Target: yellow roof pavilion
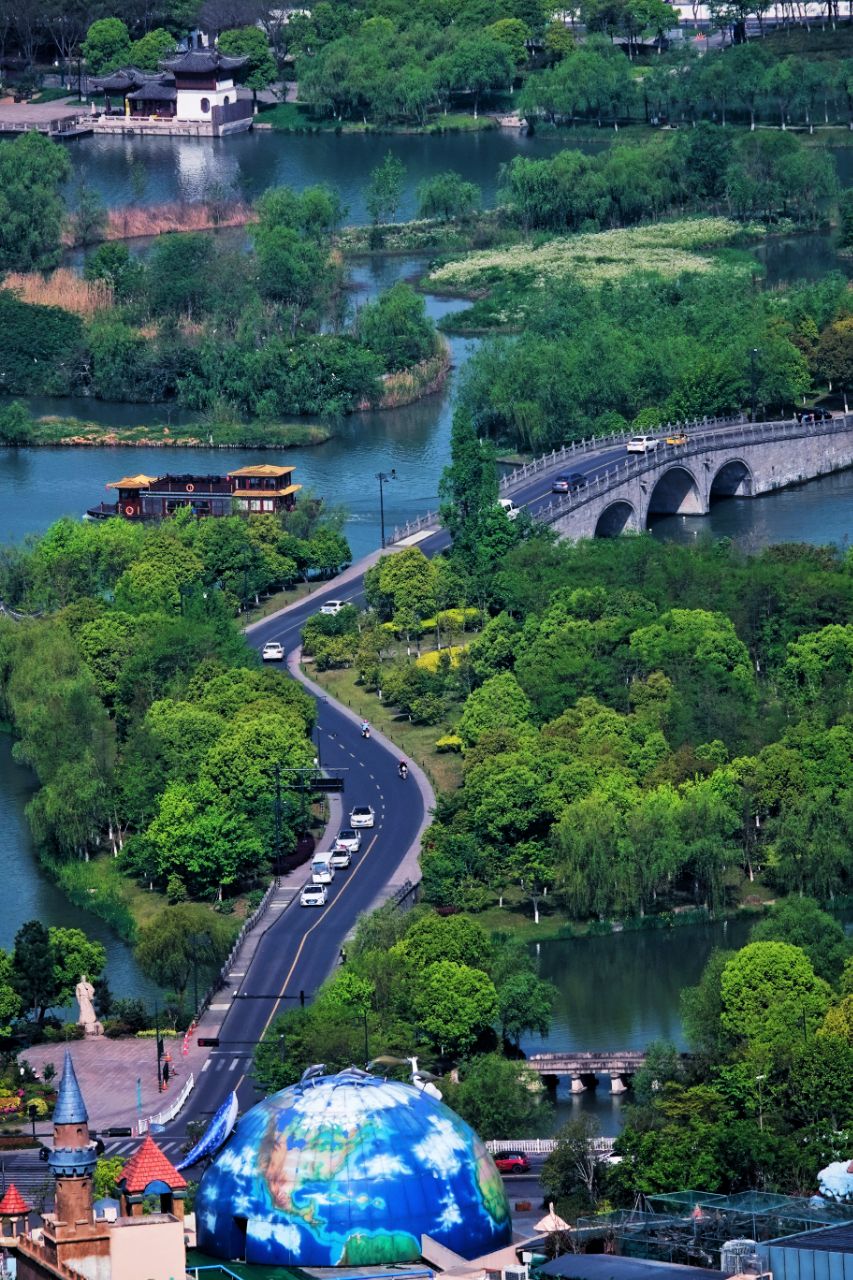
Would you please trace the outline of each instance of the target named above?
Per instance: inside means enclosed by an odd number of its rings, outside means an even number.
[[[301,490],[302,486],[298,484],[292,484],[280,489],[242,489],[238,488],[233,490],[233,496],[247,498],[272,497],[281,497],[291,495]]]
[[[149,486],[158,478],[141,474],[134,476],[126,477],[120,480],[113,482],[108,482],[105,487],[112,489],[141,489]]]
[[[294,471],[296,466],[281,467],[267,464],[245,467],[228,473],[230,477],[250,478],[273,478],[282,477]]]

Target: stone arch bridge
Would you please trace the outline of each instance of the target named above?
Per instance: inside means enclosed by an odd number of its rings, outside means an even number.
[[[853,466],[853,415],[844,415],[825,422],[801,425],[795,421],[748,423],[690,432],[684,445],[662,444],[646,455],[629,455],[598,471],[585,487],[571,494],[553,498],[534,512],[535,519],[551,524],[561,535],[572,538],[615,536],[623,532],[645,530],[651,516],[662,514],[705,515],[717,497],[755,496]]]

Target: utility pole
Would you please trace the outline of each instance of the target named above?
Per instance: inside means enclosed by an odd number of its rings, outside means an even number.
[[[275,868],[276,876],[280,875],[281,869],[282,837],[282,815],[281,792],[281,767],[277,762],[274,767],[275,790],[274,813],[274,838]]]
[[[396,479],[396,471],[392,468],[389,473],[382,472],[376,473],[376,478],[379,483],[380,509],[381,541],[381,548],[384,549],[386,545],[385,534],[384,505],[384,484],[392,480]]]
[[[156,1054],[157,1062],[158,1093],[163,1092],[163,1080],[161,1060],[163,1053],[163,1042],[160,1035],[159,1022],[159,1010],[157,1001],[155,1000],[154,1010]]]
[[[755,424],[756,416],[757,382],[757,375],[756,360],[760,353],[758,349],[752,348],[750,352],[750,370],[751,392],[751,422]]]

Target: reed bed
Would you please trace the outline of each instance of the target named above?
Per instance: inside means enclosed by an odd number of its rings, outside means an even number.
[[[60,268],[46,276],[39,273],[8,273],[3,280],[2,287],[13,291],[26,303],[44,306],[54,306],[88,317],[113,306],[114,299],[112,286],[104,280],[86,280],[68,268]]]
[[[156,205],[132,206],[109,210],[103,238],[110,240],[148,237],[170,232],[190,232],[245,225],[257,219],[252,206],[242,201],[232,201],[227,203],[208,204],[203,202],[173,202]]]

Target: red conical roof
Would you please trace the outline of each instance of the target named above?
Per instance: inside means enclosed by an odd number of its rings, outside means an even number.
[[[118,1180],[124,1191],[130,1194],[142,1194],[152,1182],[162,1182],[172,1190],[186,1188],[186,1181],[148,1134],[142,1144],[126,1164]]]
[[[23,1197],[14,1184],[10,1183],[0,1203],[0,1217],[19,1217],[29,1214],[32,1207]]]

